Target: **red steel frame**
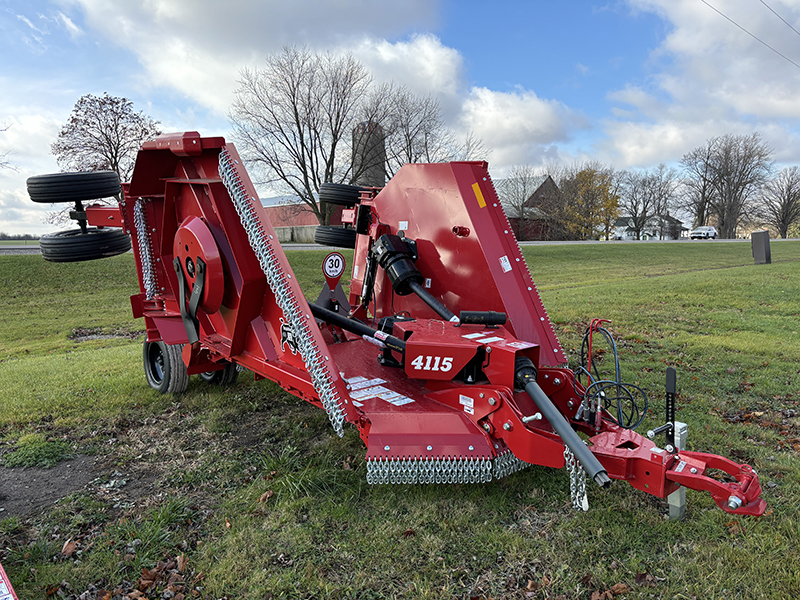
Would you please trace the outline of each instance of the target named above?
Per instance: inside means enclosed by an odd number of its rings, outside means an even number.
[[[255,234],[266,242],[298,309],[307,320],[309,341],[320,350],[319,357],[343,420],[357,427],[366,445],[368,465],[431,464],[435,461],[489,461],[512,456],[521,464],[565,467],[564,443],[546,420],[522,421],[538,410],[528,394],[514,390],[514,363],[520,355],[529,358],[538,369],[537,383],[573,427],[587,436],[587,444],[612,479],[623,479],[639,490],[663,498],[681,486],[708,491],[723,511],[759,516],[766,510],[757,476],[751,468],[714,455],[688,451],[668,452],[640,435],[604,419],[598,429],[574,417],[584,391],[570,369],[490,179],[486,163],[474,162],[404,166],[384,188],[362,191],[359,210],[370,210],[367,231],[357,235],[350,294],[355,316],[366,322],[401,313],[415,318],[395,323],[393,335],[406,342],[405,356],[392,353],[403,367],[386,367],[377,361],[378,350],[368,341],[315,320],[232,143],[191,132],[164,136],[143,146],[119,207],[88,207],[86,212],[90,225],[123,227],[132,235],[141,291],[130,299],[134,315],[145,319],[148,340],[184,345],[183,356],[190,374],[216,370],[233,361],[321,408],[325,404],[304,360],[282,336],[285,317],[252,244]],[[367,308],[362,305],[368,250],[381,235],[401,232],[417,242],[419,268],[429,292],[457,315],[462,310],[496,311],[508,314],[506,326],[466,325],[443,321],[415,295],[396,295],[382,269],[378,270],[373,299]],[[205,282],[196,313],[198,339],[191,344],[181,312],[189,299],[180,296],[179,273],[173,266],[177,257],[190,293],[198,281],[187,264],[205,263]],[[257,233],[247,230],[220,175],[220,154],[230,157],[241,179],[243,197],[251,199]],[[484,380],[471,385],[453,378],[475,356],[482,356]],[[711,478],[709,468],[729,473],[734,482]],[[136,227],[137,202],[147,228]],[[355,224],[356,210],[347,210],[344,218]],[[733,496],[742,506],[734,510],[728,503]]]

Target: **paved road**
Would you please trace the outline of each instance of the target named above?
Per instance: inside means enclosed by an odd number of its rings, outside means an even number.
[[[651,240],[647,241],[625,240],[617,240],[612,242],[598,241],[521,241],[519,246],[552,245],[602,244],[661,244],[692,243],[696,244],[715,243],[713,241],[681,239],[679,240]],[[0,245],[0,255],[41,254],[38,245]],[[327,247],[313,243],[302,244],[289,243],[281,246],[286,250],[323,250]],[[717,242],[751,243],[749,239],[731,239],[729,240],[717,240]],[[797,238],[785,240],[778,238],[771,239],[769,243],[778,243],[786,241],[797,241]]]

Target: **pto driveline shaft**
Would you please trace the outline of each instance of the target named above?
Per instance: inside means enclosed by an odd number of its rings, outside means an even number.
[[[360,322],[314,304],[310,304],[311,311],[315,317],[350,332],[363,337],[368,341],[381,347],[385,347],[401,353],[405,353],[405,342],[393,336],[374,329]]]

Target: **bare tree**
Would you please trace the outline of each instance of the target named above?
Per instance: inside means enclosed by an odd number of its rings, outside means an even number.
[[[676,187],[676,172],[662,164],[655,169],[622,173],[620,179],[620,211],[626,216],[637,240],[642,239],[642,234],[647,227],[659,227],[660,238],[664,237],[665,218],[669,211]]]
[[[330,220],[329,205],[318,203],[316,196],[320,185],[325,182],[351,182],[350,161],[351,132],[361,115],[360,110],[372,80],[365,68],[349,54],[342,57],[313,53],[305,49],[286,47],[280,52],[269,56],[264,69],[243,69],[230,114],[235,136],[241,147],[243,158],[256,167],[260,175],[259,183],[276,183],[301,199],[323,225]]]
[[[243,70],[230,113],[234,134],[243,156],[259,175],[258,183],[275,184],[286,193],[297,196],[323,225],[330,221],[329,205],[317,201],[319,186],[324,182],[349,183],[360,181],[366,171],[373,172],[379,156],[388,177],[407,162],[434,162],[469,158],[483,149],[470,135],[463,141],[458,140],[444,124],[439,104],[433,97],[416,95],[405,88],[390,84],[374,86],[367,69],[350,55],[339,56],[314,53],[305,49],[286,47],[279,53],[269,56],[263,69]],[[374,139],[384,141],[386,148],[385,158],[369,143],[360,144],[351,135],[357,125]]]
[[[508,177],[498,182],[498,191],[508,214],[510,218],[517,219],[517,228],[516,235],[519,240],[525,239],[524,235],[525,229],[525,222],[531,210],[528,204],[531,197],[541,184],[542,176],[538,174],[535,168],[530,165],[516,165],[510,169]]]
[[[105,92],[102,96],[85,95],[78,99],[66,123],[62,128],[56,141],[51,146],[51,151],[62,170],[76,171],[114,170],[122,181],[127,181],[131,174],[137,153],[142,143],[159,135],[158,122],[141,112],[134,112],[132,102],[126,98],[114,97]]]
[[[683,157],[681,162],[687,170],[697,199],[705,203],[706,218],[713,217],[721,238],[735,238],[737,230],[741,223],[751,217],[758,192],[766,180],[771,168],[771,150],[757,132],[748,136],[728,134],[724,136],[711,138],[704,147],[698,148]],[[698,210],[694,212],[700,225],[699,218],[703,213]]]
[[[795,166],[783,169],[779,172],[764,185],[761,196],[762,203],[761,212],[764,219],[769,225],[775,228],[781,238],[786,238],[790,227],[800,222],[800,168]]]
[[[0,169],[12,169],[14,168],[8,158],[10,151],[5,152],[0,154]],[[0,134],[8,130],[10,126],[4,126],[0,128]]]
[[[710,208],[714,199],[715,189],[713,185],[713,171],[711,158],[713,146],[709,143],[704,146],[699,147],[684,155],[680,162],[684,169],[685,175],[681,182],[683,191],[680,195],[679,207],[691,214],[695,226],[707,225],[710,214]]]

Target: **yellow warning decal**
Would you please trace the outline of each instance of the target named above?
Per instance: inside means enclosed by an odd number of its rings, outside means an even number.
[[[475,182],[472,186],[480,208],[486,208],[486,203],[480,188],[479,183]]]

